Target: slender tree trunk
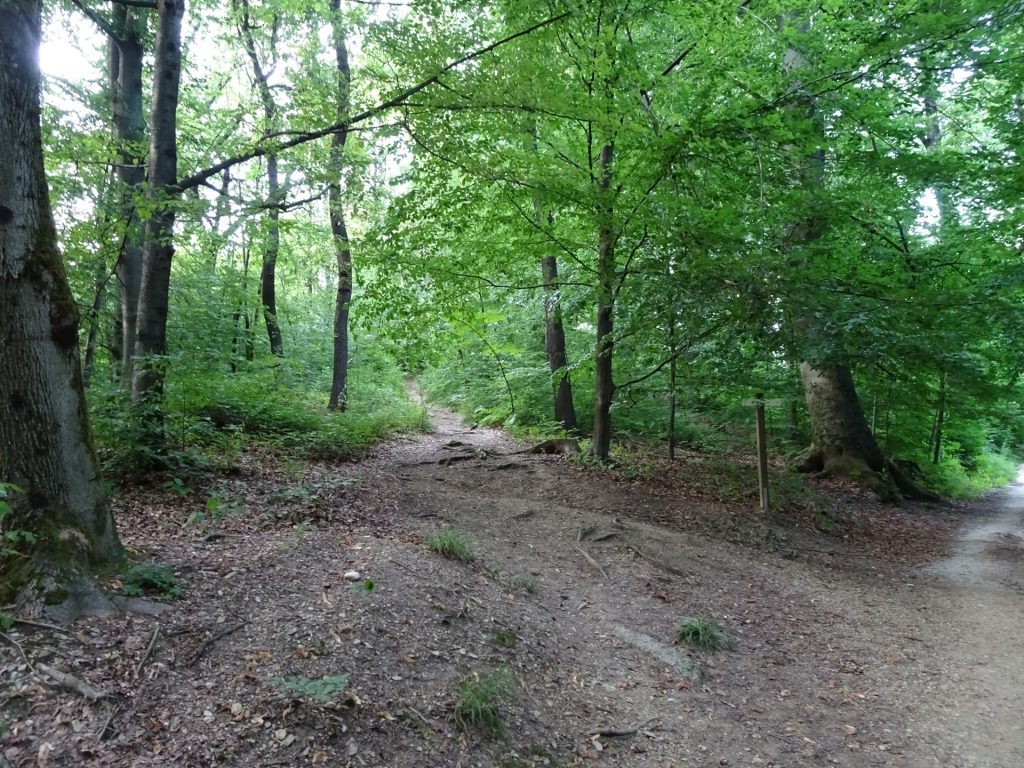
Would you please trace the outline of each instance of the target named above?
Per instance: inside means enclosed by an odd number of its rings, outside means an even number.
[[[7,603],[16,596],[30,602],[65,604],[77,595],[91,565],[119,559],[123,554],[102,488],[92,445],[80,371],[77,309],[58,250],[44,171],[40,131],[40,75],[38,65],[41,3],[25,1],[0,5],[0,180],[0,305],[5,313],[0,331],[0,479],[21,488],[7,498],[13,517],[4,524],[36,534],[30,557],[14,561],[0,586],[0,602]]]
[[[574,432],[579,428],[573,400],[571,383],[568,371],[568,360],[561,308],[557,261],[554,255],[548,254],[541,258],[541,272],[544,289],[545,337],[545,351],[553,384],[555,420],[568,432]],[[538,229],[542,229],[544,220],[542,202],[539,196],[535,195],[533,200],[534,224]],[[535,121],[529,132],[534,153],[538,148],[538,130]],[[549,218],[549,225],[554,220]]]
[[[546,327],[545,340],[545,349],[554,383],[554,406],[555,418],[567,432],[575,432],[578,426],[573,399],[571,382],[569,377],[565,335],[561,312],[560,304],[557,262],[553,255],[545,255],[541,261],[542,277],[546,293],[544,302]]]
[[[94,371],[95,363],[95,353],[98,341],[100,318],[105,300],[109,275],[106,264],[100,263],[97,268],[95,294],[87,316],[87,333],[83,367],[83,387],[88,388]]]
[[[337,270],[337,291],[333,333],[333,375],[328,407],[332,410],[345,410],[347,406],[347,389],[349,354],[349,312],[353,289],[352,258],[343,207],[341,180],[344,169],[344,153],[347,140],[347,129],[333,133],[331,149],[331,181],[329,185],[329,205],[331,226],[335,250]],[[337,112],[339,123],[347,118],[350,105],[351,72],[348,57],[346,36],[343,22],[340,16],[340,0],[331,0],[332,27],[338,75],[337,84],[338,97]]]
[[[938,400],[936,407],[935,421],[933,430],[932,451],[932,463],[937,465],[941,462],[943,434],[946,416],[946,375],[944,371],[940,374]]]
[[[668,320],[669,326],[668,332],[669,338],[670,367],[669,372],[669,410],[668,433],[668,452],[670,460],[675,460],[676,438],[677,398],[677,319],[675,309],[671,308]]]
[[[136,197],[142,193],[142,185],[145,179],[145,123],[143,109],[143,40],[146,30],[145,10],[113,2],[111,10],[113,37],[108,38],[110,103],[114,138],[120,160],[115,170],[120,192],[120,214],[125,230],[122,248],[115,268],[119,283],[121,322],[120,344],[121,380],[127,383],[132,382],[139,296],[141,285],[144,229],[136,210]]]
[[[154,448],[161,448],[164,440],[162,407],[163,385],[165,377],[166,336],[171,265],[174,251],[173,234],[175,215],[172,204],[177,197],[177,145],[176,122],[181,66],[181,29],[185,0],[157,0],[158,20],[154,66],[154,84],[151,110],[148,185],[154,212],[146,223],[146,238],[143,256],[132,390],[133,402],[143,410],[145,440]]]
[[[613,375],[613,320],[616,276],[614,243],[615,235],[612,225],[612,207],[609,198],[614,150],[610,143],[601,148],[599,158],[599,190],[602,200],[599,215],[597,281],[596,353],[595,364],[595,386],[592,441],[590,454],[605,462],[609,459],[612,429],[610,412],[615,390]]]
[[[282,198],[277,155],[267,154],[268,197],[267,202],[269,207],[267,212],[268,226],[262,266],[260,287],[262,310],[271,351],[274,356],[283,357],[283,340],[277,314],[276,295],[276,265],[280,248],[280,205]],[[268,73],[262,66],[253,35],[248,2],[243,0],[243,15],[240,28],[246,51],[252,64],[257,89],[260,96],[266,122],[264,129],[268,134],[276,129],[277,106],[269,85]],[[276,49],[278,21],[276,13],[271,20],[270,49]]]
[[[277,314],[276,293],[276,267],[280,246],[280,209],[272,206],[268,212],[268,232],[261,273],[261,300],[267,333],[272,354],[277,357],[284,357],[282,334]],[[280,191],[277,157],[270,154],[267,159],[267,171],[269,190],[269,199],[274,205],[279,201]]]

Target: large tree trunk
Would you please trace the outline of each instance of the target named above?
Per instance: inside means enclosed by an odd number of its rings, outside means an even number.
[[[341,130],[332,135],[331,158],[331,181],[329,185],[329,202],[331,226],[335,249],[337,269],[337,291],[333,333],[333,375],[328,407],[332,410],[345,410],[347,406],[347,386],[349,355],[349,312],[353,289],[352,259],[343,206],[341,180],[344,169],[344,152],[347,139],[347,130]],[[340,14],[340,0],[331,0],[332,27],[338,74],[338,119],[343,122],[348,116],[350,102],[351,72],[348,57],[345,31]]]
[[[612,429],[610,412],[615,390],[613,375],[613,320],[616,278],[614,240],[611,204],[608,200],[610,188],[614,149],[610,143],[601,148],[599,158],[599,191],[603,200],[599,216],[597,278],[597,296],[595,386],[592,442],[589,454],[603,461],[609,460]]]
[[[177,196],[177,149],[176,122],[181,66],[181,28],[185,0],[157,0],[158,24],[155,49],[154,80],[150,125],[149,194],[155,208],[146,224],[146,239],[143,256],[132,394],[133,402],[140,410],[144,427],[143,439],[151,449],[161,450],[164,441],[162,407],[163,385],[165,374],[166,337],[175,214],[172,205]]]
[[[136,210],[136,197],[141,194],[144,180],[145,130],[142,78],[144,49],[142,41],[146,31],[145,9],[114,3],[111,12],[113,37],[108,38],[109,89],[114,138],[119,158],[115,171],[120,190],[121,217],[125,232],[116,267],[119,284],[121,319],[121,381],[128,383],[132,382],[142,268],[144,229]]]
[[[810,447],[800,459],[799,468],[804,471],[821,471],[847,476],[855,476],[884,471],[885,458],[872,433],[858,398],[851,373],[845,365],[835,364],[814,367],[809,361],[800,365],[801,378],[811,419],[812,441]]]
[[[79,365],[78,314],[59,254],[43,168],[40,125],[38,50],[40,39],[40,2],[22,2],[0,5],[0,187],[0,305],[4,312],[0,335],[0,481],[16,484],[21,490],[8,497],[13,514],[4,527],[28,530],[38,536],[30,557],[10,559],[15,567],[3,575],[0,603],[8,603],[17,589],[22,599],[40,598],[54,612],[76,594],[90,567],[123,556],[111,513],[105,499],[92,446]]]

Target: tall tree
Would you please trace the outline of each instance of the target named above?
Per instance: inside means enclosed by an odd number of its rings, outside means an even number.
[[[328,407],[332,410],[345,410],[347,406],[347,390],[349,359],[349,319],[353,288],[352,254],[345,217],[342,186],[345,164],[345,149],[348,138],[348,127],[332,133],[331,141],[329,195],[329,210],[331,230],[333,238],[337,272],[337,292],[335,306],[333,330],[332,381]],[[337,122],[342,125],[349,120],[351,100],[351,70],[348,56],[345,24],[340,11],[340,0],[331,0],[331,29],[337,72],[336,80]]]
[[[266,155],[266,170],[268,189],[266,204],[267,228],[260,282],[260,290],[265,324],[272,355],[283,357],[283,340],[277,313],[277,288],[276,269],[280,248],[281,231],[280,220],[283,197],[276,153],[271,152]],[[271,134],[276,129],[278,108],[271,89],[269,78],[274,68],[273,63],[268,67],[262,63],[253,32],[255,25],[248,0],[242,0],[242,13],[239,25],[244,46],[251,63],[256,87],[264,113],[265,124],[263,130],[264,134]],[[279,16],[275,11],[270,11],[268,47],[272,53],[278,48]]]
[[[145,437],[158,450],[163,442],[162,402],[165,359],[167,348],[167,318],[171,265],[174,252],[174,230],[175,214],[173,203],[180,193],[177,187],[177,115],[181,70],[181,31],[185,0],[157,0],[158,21],[155,47],[154,80],[150,120],[150,138],[148,180],[148,195],[151,211],[146,224],[138,317],[138,326],[132,387],[133,402],[140,407],[146,424]]]
[[[5,138],[0,145],[0,306],[5,314],[0,327],[0,469],[0,480],[16,484],[20,490],[10,498],[14,527],[31,531],[37,538],[30,557],[19,564],[17,573],[4,575],[4,590],[21,587],[23,600],[39,600],[68,619],[80,608],[80,599],[91,591],[87,575],[91,566],[120,559],[122,551],[100,481],[97,463],[92,447],[79,363],[78,315],[58,250],[43,163],[40,129],[40,2],[20,0],[0,4],[0,131]],[[12,595],[0,596],[5,603]]]

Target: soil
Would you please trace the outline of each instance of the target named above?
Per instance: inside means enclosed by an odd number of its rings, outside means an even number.
[[[269,452],[248,451],[231,469],[196,478],[162,476],[128,486],[115,503],[122,537],[138,561],[171,564],[182,592],[161,616],[121,614],[78,621],[69,631],[20,621],[0,637],[0,766],[385,766],[389,768],[575,766],[893,766],[907,768],[1019,768],[1024,765],[1024,729],[1020,726],[1024,666],[1017,633],[1024,624],[1024,484],[972,505],[885,507],[841,483],[813,480],[803,494],[780,494],[778,514],[767,521],[759,512],[748,459],[682,454],[672,463],[635,448],[620,469],[597,468],[575,458],[514,453],[528,446],[497,431],[467,427],[448,412],[432,410],[435,433],[396,440],[360,462],[333,465],[287,461]],[[734,649],[713,653],[677,643],[677,627],[691,617],[715,622],[735,639]],[[482,730],[456,700],[491,684],[497,731]],[[427,549],[428,538],[451,527],[474,549],[471,562],[447,559]]]

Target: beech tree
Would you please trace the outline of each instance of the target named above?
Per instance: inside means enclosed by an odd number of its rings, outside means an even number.
[[[78,314],[58,249],[43,164],[40,130],[40,3],[23,0],[0,5],[0,131],[6,139],[0,144],[0,304],[4,314],[0,329],[0,480],[18,488],[9,498],[12,526],[36,537],[28,557],[17,562],[14,573],[3,575],[3,602],[11,598],[10,590],[20,590],[20,598],[63,618],[73,618],[93,591],[88,575],[91,568],[120,559],[122,550],[101,484],[84,399],[79,359]]]

